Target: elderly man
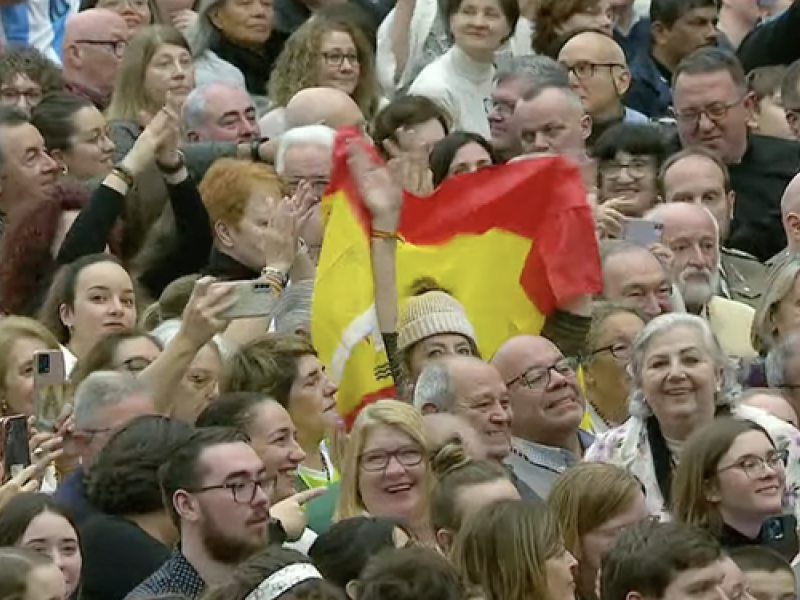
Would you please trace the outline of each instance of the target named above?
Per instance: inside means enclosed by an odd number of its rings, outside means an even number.
[[[118,13],[104,9],[88,9],[69,18],[62,44],[63,51],[62,55],[63,69],[67,90],[92,102],[99,110],[104,111],[109,103],[119,65],[126,48],[129,31],[125,21]]]
[[[188,141],[229,142],[244,143],[254,141],[258,136],[258,126],[255,106],[249,94],[244,90],[228,84],[216,83],[193,89],[187,98],[183,108],[184,126]]]
[[[717,337],[725,354],[736,357],[752,357],[755,353],[749,339],[755,310],[746,304],[727,299],[719,295],[720,274],[719,232],[717,223],[710,211],[702,205],[683,203],[672,203],[658,206],[649,212],[646,218],[662,225],[662,241],[671,251],[673,255],[671,266],[672,275],[689,312],[699,315],[708,320],[712,330]]]
[[[55,496],[57,500],[70,509],[76,520],[83,521],[95,512],[87,502],[84,487],[84,483],[87,471],[113,431],[125,425],[136,417],[156,414],[155,402],[145,384],[128,374],[98,371],[88,376],[78,387],[74,396],[74,417],[75,429],[71,437],[75,452],[81,461],[81,465],[69,475],[58,488]]]
[[[259,122],[262,135],[268,137],[278,137],[290,129],[310,125],[323,124],[334,129],[349,126],[363,127],[366,121],[360,109],[351,96],[339,90],[332,88],[306,88],[294,95],[283,110],[276,109],[266,114]]]
[[[577,378],[577,360],[566,358],[554,344],[545,338],[532,336],[520,336],[508,340],[493,357],[492,363],[499,372],[508,390],[513,414],[511,450],[507,460],[515,474],[541,497],[546,499],[557,476],[580,459],[593,441],[593,436],[581,430],[580,425],[584,417],[585,403]]]
[[[783,227],[787,238],[787,248],[769,261],[771,262],[787,256],[796,256],[800,255],[800,175],[796,175],[785,189],[781,201],[781,215]]]
[[[332,153],[336,135],[335,130],[324,125],[309,125],[292,129],[279,138],[275,164],[276,170],[291,194],[295,194],[304,187],[304,193],[309,195],[307,202],[303,207],[304,213],[301,219],[300,236],[304,240],[312,258],[316,263],[322,244],[324,232],[319,210],[321,200],[330,180],[332,164]]]
[[[740,401],[741,404],[758,408],[792,425],[797,429],[800,422],[794,409],[785,396],[781,394],[780,390],[765,388],[751,388],[742,394]]]
[[[666,203],[685,202],[701,205],[707,208],[717,221],[720,239],[723,245],[728,236],[735,203],[735,193],[732,189],[728,169],[719,157],[702,147],[694,147],[682,151],[670,157],[663,166],[659,176],[659,186],[662,198]],[[755,308],[765,286],[766,268],[756,258],[742,251],[720,246],[720,288],[717,292],[724,297],[746,303]]]
[[[574,34],[561,48],[557,59],[569,72],[570,84],[580,98],[586,113],[592,118],[592,130],[588,143],[591,147],[602,133],[619,123],[645,123],[649,119],[639,112],[623,105],[622,97],[630,86],[631,77],[623,50],[615,40],[600,32],[594,31],[587,31]]]

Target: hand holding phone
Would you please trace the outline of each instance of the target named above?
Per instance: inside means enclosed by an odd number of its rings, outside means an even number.
[[[23,415],[12,416],[0,418],[0,441],[2,445],[4,470],[6,478],[13,478],[31,464],[27,418]]]
[[[36,420],[36,428],[41,431],[54,432],[59,422],[65,404],[67,375],[64,357],[60,350],[47,350],[34,352],[34,412]]]
[[[646,247],[650,247],[651,245],[661,241],[663,228],[663,224],[661,223],[642,219],[628,218],[625,223],[624,232],[624,240]]]

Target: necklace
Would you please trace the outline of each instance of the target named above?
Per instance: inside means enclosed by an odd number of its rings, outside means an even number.
[[[587,398],[587,402],[588,401],[595,414],[602,422],[605,426],[609,429],[616,427],[603,413],[596,404]]]
[[[543,469],[549,471],[553,473],[558,474],[562,473],[565,468],[559,469],[547,464],[541,463],[537,463],[532,460],[524,453],[515,447],[512,442],[511,453],[517,457],[521,459],[529,465],[535,468],[539,469]]]

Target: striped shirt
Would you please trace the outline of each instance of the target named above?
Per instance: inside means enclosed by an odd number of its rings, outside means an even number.
[[[67,19],[78,11],[80,0],[27,0],[0,9],[0,38],[3,48],[11,46],[32,46],[39,50],[48,58],[57,64],[61,65],[62,43]]]

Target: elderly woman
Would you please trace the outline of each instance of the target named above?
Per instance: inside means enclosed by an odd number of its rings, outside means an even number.
[[[267,84],[275,63],[289,35],[274,29],[275,15],[272,3],[261,1],[242,3],[232,0],[202,0],[199,4],[197,20],[187,34],[196,62],[197,85],[221,82],[230,83],[245,88],[253,97],[265,97],[267,92]]]
[[[647,324],[635,341],[631,360],[632,392],[630,403],[631,418],[620,426],[598,436],[586,456],[585,460],[611,463],[626,469],[641,481],[646,491],[648,507],[651,514],[669,518],[665,499],[670,498],[673,474],[685,440],[696,430],[713,421],[716,416],[731,416],[750,420],[767,431],[778,447],[788,450],[789,457],[786,470],[786,506],[797,510],[796,498],[800,484],[800,433],[788,424],[755,408],[738,405],[739,388],[730,367],[730,360],[724,355],[706,320],[693,315],[672,313],[658,317]]]
[[[797,307],[800,300],[800,259],[794,257],[780,260],[773,264],[768,272],[767,280],[753,319],[752,330],[752,345],[760,355],[764,355],[776,344],[782,339],[786,339],[791,334],[800,330],[800,312]]]

